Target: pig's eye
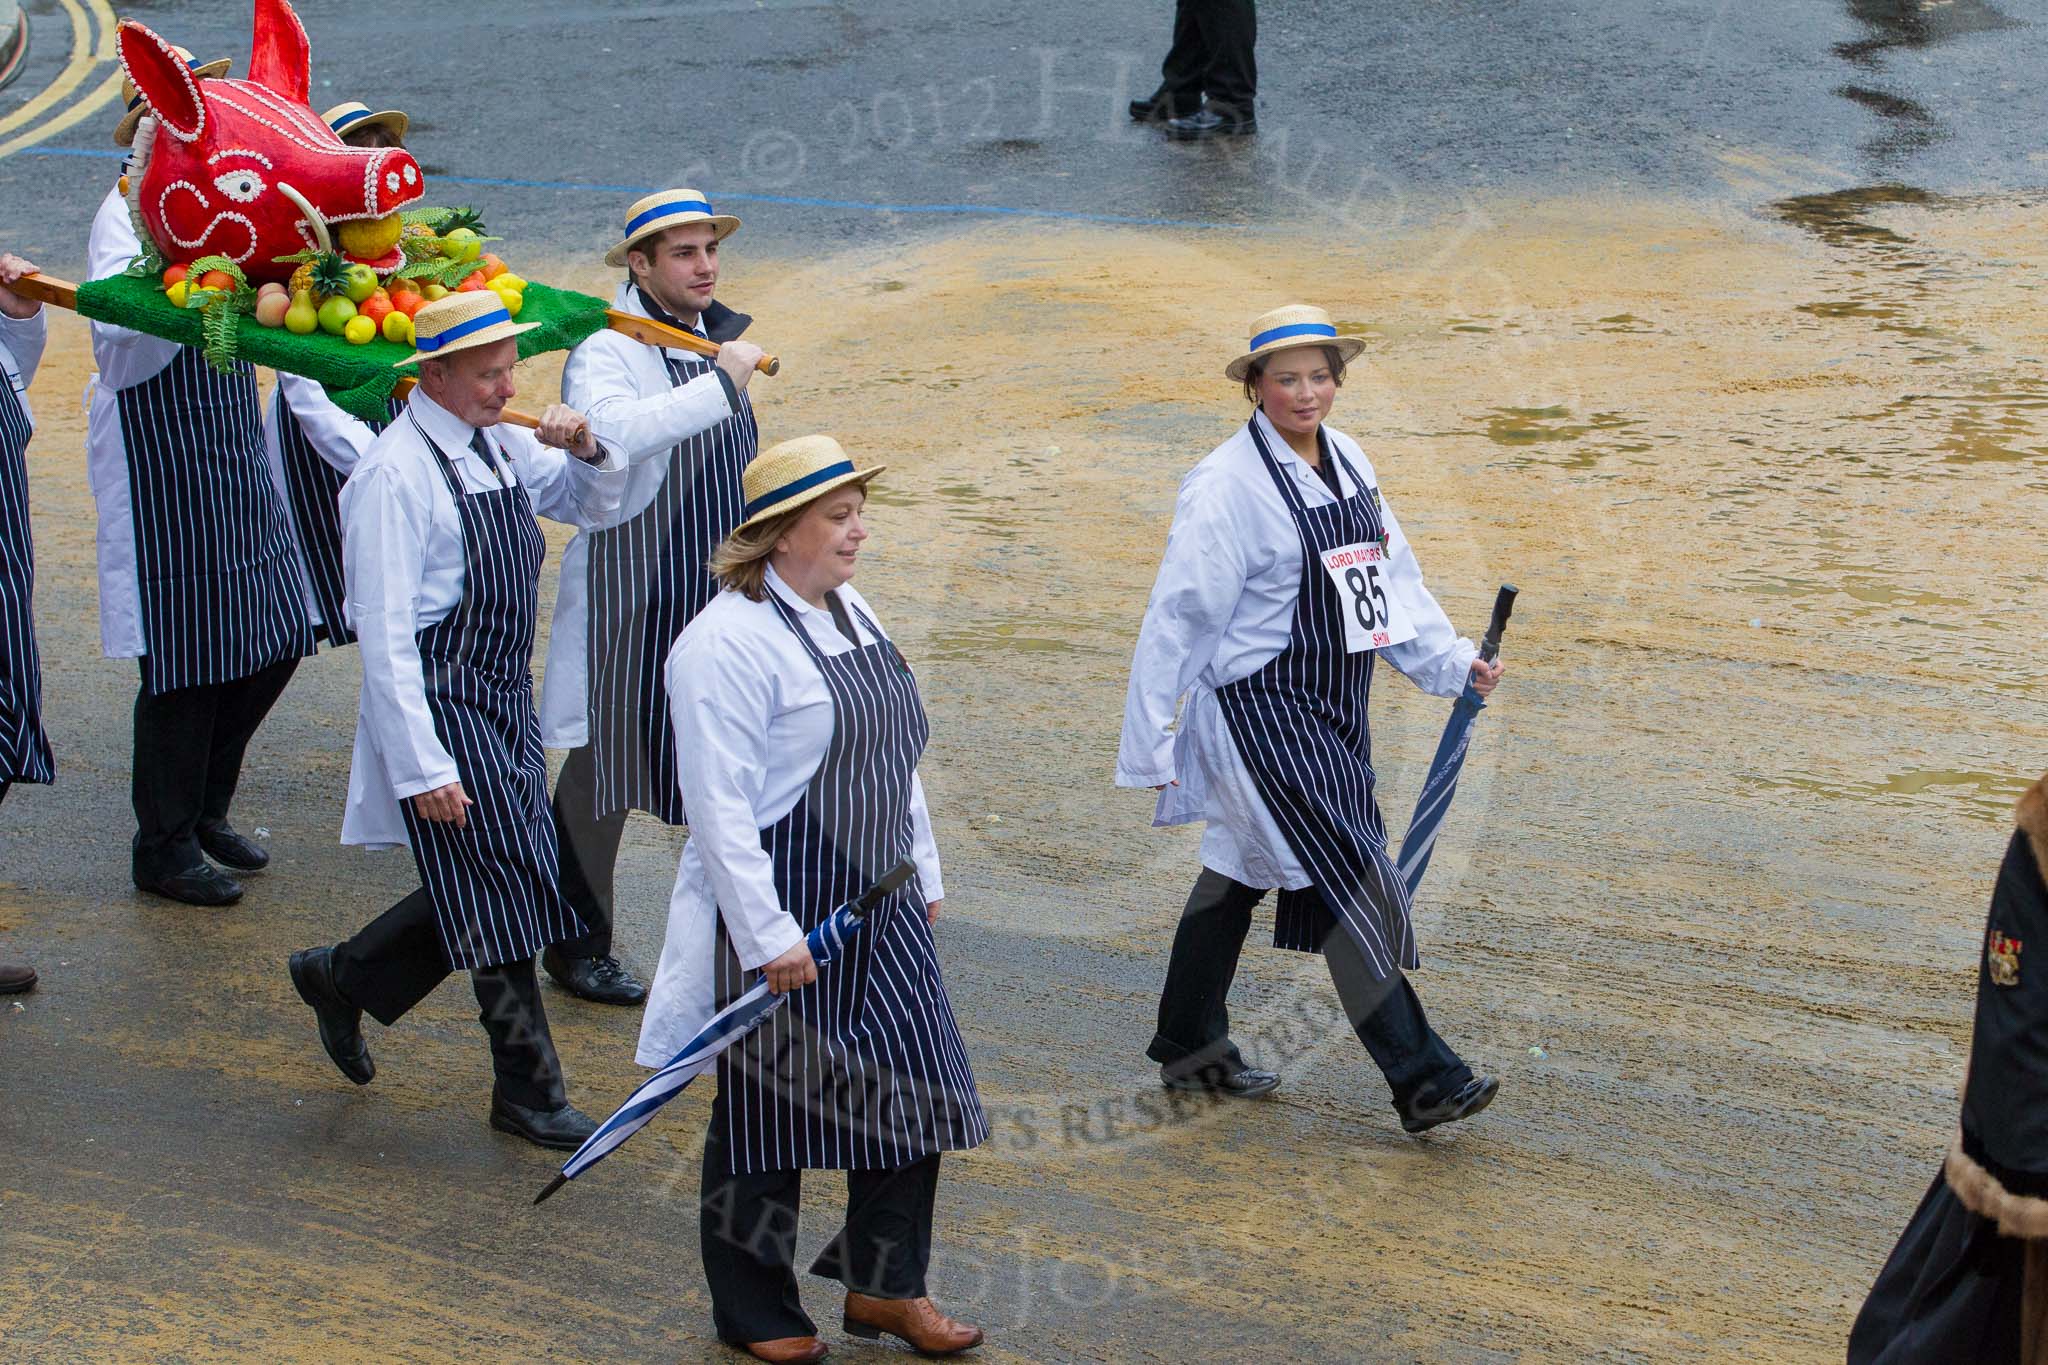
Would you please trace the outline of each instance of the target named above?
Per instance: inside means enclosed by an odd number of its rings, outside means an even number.
[[[262,178],[253,170],[237,170],[218,176],[214,183],[221,192],[232,200],[244,203],[251,202],[264,192],[266,185]]]

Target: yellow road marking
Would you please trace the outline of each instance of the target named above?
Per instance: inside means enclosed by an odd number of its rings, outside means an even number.
[[[93,48],[90,20],[84,7],[76,0],[61,0],[70,18],[72,37],[71,52],[63,68],[51,84],[20,108],[0,119],[0,134],[27,124],[64,99],[83,82],[99,59]]]
[[[101,64],[115,60],[117,19],[107,0],[60,0],[72,19],[73,51],[58,79],[36,99],[0,121],[0,132],[5,132],[51,107],[87,78]],[[118,99],[123,74],[118,66],[102,80],[55,116],[0,143],[0,159],[68,129]],[[98,41],[93,42],[91,21],[97,19]]]

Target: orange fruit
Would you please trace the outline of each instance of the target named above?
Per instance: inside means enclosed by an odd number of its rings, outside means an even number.
[[[490,281],[507,272],[508,268],[505,262],[495,254],[486,252],[480,257],[480,261],[486,281]]]
[[[204,273],[198,280],[198,288],[215,290],[232,291],[236,286],[234,278],[225,271],[213,270]]]
[[[162,282],[166,289],[175,284],[185,281],[190,273],[186,265],[172,265],[163,272]]]
[[[475,271],[463,279],[457,287],[458,292],[469,292],[483,289],[487,287],[486,279],[481,271]]]
[[[358,305],[358,315],[369,319],[376,326],[381,329],[385,317],[395,309],[388,297],[373,295]]]
[[[391,295],[391,303],[394,310],[400,312],[409,319],[415,315],[419,309],[425,305],[426,300],[421,293],[411,290],[404,290]]]

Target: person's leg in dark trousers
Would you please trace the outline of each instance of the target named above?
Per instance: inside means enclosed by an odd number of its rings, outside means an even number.
[[[706,1140],[700,1188],[700,1252],[712,1300],[715,1332],[723,1341],[740,1344],[816,1335],[817,1327],[802,1306],[793,1267],[800,1203],[801,1171],[789,1170],[736,1174],[727,1170],[724,1140],[728,1111],[722,1094],[714,1100]]]
[[[7,793],[11,787],[12,783],[11,779],[0,779],[0,803],[3,803]]]
[[[1452,1095],[1474,1078],[1470,1068],[1432,1029],[1405,974],[1376,981],[1358,944],[1342,926],[1333,926],[1323,939],[1322,950],[1348,1020],[1388,1082],[1396,1109],[1402,1114]]]
[[[424,888],[413,892],[333,950],[334,985],[346,1001],[390,1028],[450,974],[431,898]],[[551,1040],[532,960],[472,970],[472,981],[480,1009],[480,1020],[489,1038],[498,1093],[511,1103],[546,1112],[567,1104],[559,1060]]]
[[[850,1291],[881,1299],[915,1299],[927,1296],[926,1275],[930,1265],[932,1224],[941,1156],[935,1153],[907,1166],[885,1170],[848,1170],[847,1220],[841,1232],[822,1250],[809,1269],[812,1275],[839,1280]]]
[[[542,1004],[534,962],[529,959],[471,971],[472,981],[480,1009],[480,1019],[490,1039],[497,1093],[509,1103],[544,1112],[559,1110],[568,1104],[561,1067]]]
[[[1210,110],[1234,122],[1255,118],[1256,91],[1256,0],[1182,0],[1181,12],[1193,11],[1207,60],[1201,81]]]
[[[559,886],[565,898],[586,927],[585,935],[556,944],[553,950],[562,959],[611,957],[616,862],[628,814],[619,810],[599,819],[593,816],[596,781],[593,746],[586,745],[568,752],[550,804],[559,847],[560,869]]]
[[[204,785],[198,824],[210,828],[225,824],[250,741],[296,671],[300,660],[292,658],[219,686],[205,770]]]
[[[1162,83],[1151,100],[1157,109],[1156,117],[1177,117],[1193,114],[1201,107],[1204,85],[1212,60],[1198,12],[1204,7],[1204,0],[1177,0],[1172,46],[1162,65]]]
[[[138,693],[134,714],[132,801],[138,827],[133,846],[137,878],[166,875],[201,865],[204,860],[195,834],[204,806],[221,685],[201,685],[151,695],[145,685]]]
[[[1216,1065],[1227,1071],[1243,1070],[1245,1062],[1229,1035],[1227,999],[1254,909],[1267,892],[1243,884],[1205,867],[1194,885],[1178,926],[1159,1006],[1157,1031],[1146,1055],[1163,1066],[1192,1072]]]
[[[435,921],[433,902],[426,889],[417,889],[333,949],[332,968],[334,985],[346,1001],[389,1027],[433,991],[449,973],[445,951]]]

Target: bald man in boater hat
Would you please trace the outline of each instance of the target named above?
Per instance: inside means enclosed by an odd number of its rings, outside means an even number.
[[[563,372],[563,394],[632,465],[618,525],[578,533],[564,554],[543,693],[542,722],[546,745],[570,749],[551,803],[561,848],[562,891],[589,931],[548,950],[542,964],[558,983],[585,999],[622,1005],[644,1001],[647,988],[619,963],[612,950],[614,868],[628,810],[641,809],[674,826],[685,823],[662,666],[676,637],[716,591],[707,566],[712,551],[743,518],[742,472],[757,450],[757,428],[745,389],[763,351],[739,337],[752,320],[714,300],[721,244],[741,225],[695,189],[679,188],[647,196],[627,209],[623,236],[604,259],[627,272],[613,306],[720,343],[715,362],[688,350],[650,346],[615,331],[600,331],[576,347]]]
[[[627,466],[596,440],[583,416],[559,404],[542,414],[537,435],[499,421],[513,390],[518,335],[534,325],[516,324],[496,293],[453,293],[420,309],[415,318],[419,386],[352,472],[341,496],[347,619],[359,637],[363,684],[342,840],[370,848],[410,847],[423,884],[344,943],[294,952],[288,966],[297,991],[315,1013],[320,1041],[339,1071],[360,1086],[376,1074],[359,1026],[364,1011],[389,1028],[455,970],[469,970],[495,1063],[489,1125],[545,1147],[573,1150],[596,1128],[569,1102],[539,993],[533,958],[543,948],[582,931],[557,889],[557,851],[547,803],[545,760],[533,703],[531,667],[544,540],[534,514],[576,525],[603,524],[616,516]]]
[[[247,362],[221,374],[194,348],[98,321],[91,324],[97,372],[89,394],[88,473],[97,506],[102,645],[107,657],[139,659],[141,686],[134,710],[132,879],[143,890],[200,907],[229,904],[244,894],[237,876],[267,866],[268,852],[236,831],[227,818],[248,743],[314,641],[287,513],[267,468],[257,387]],[[88,247],[88,278],[119,275],[141,251],[123,176],[94,219]],[[148,147],[155,123],[142,96],[128,83],[115,140]],[[199,63],[175,49],[200,81],[225,75],[227,60]],[[247,509],[246,515],[221,518],[222,505]]]
[[[343,483],[388,421],[365,422],[340,409],[317,381],[280,372],[267,409],[264,434],[272,475],[293,521],[309,606],[319,632],[335,647],[352,643],[356,637],[345,619],[342,544],[337,503]],[[402,111],[375,111],[353,101],[331,108],[322,117],[347,145],[368,148],[403,147],[410,121]],[[403,405],[395,399],[388,404],[391,417],[398,417]]]

